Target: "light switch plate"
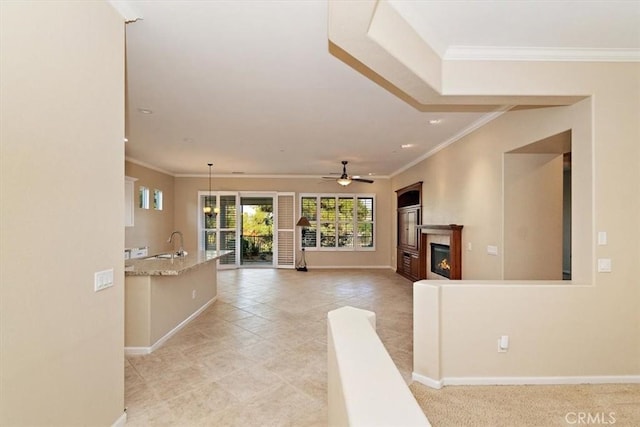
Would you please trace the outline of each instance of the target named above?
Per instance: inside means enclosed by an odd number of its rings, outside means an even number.
[[[94,273],[94,291],[97,292],[106,288],[113,286],[114,276],[114,269],[109,269],[101,271]]]
[[[612,270],[612,264],[611,259],[598,259],[598,272],[611,272]]]

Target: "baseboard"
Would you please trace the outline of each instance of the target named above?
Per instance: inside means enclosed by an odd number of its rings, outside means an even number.
[[[640,383],[640,375],[604,376],[564,376],[542,377],[446,377],[438,381],[419,374],[413,373],[412,379],[431,388],[439,389],[443,386],[454,385],[550,385],[595,384],[619,384]]]
[[[394,270],[394,267],[390,266],[384,266],[380,265],[372,266],[368,265],[360,266],[355,265],[349,266],[318,266],[306,264],[309,271],[313,270],[332,269],[389,269]]]
[[[149,354],[161,346],[169,339],[183,328],[190,322],[200,314],[208,307],[212,304],[217,300],[217,295],[210,300],[193,313],[187,318],[162,337],[151,346],[149,347],[124,347],[125,355],[142,355]]]
[[[443,384],[442,380],[438,381],[426,376],[421,375],[414,372],[412,374],[412,379],[415,381],[434,389],[440,389],[442,388]]]
[[[124,427],[126,423],[127,419],[127,417],[126,410],[112,425],[112,427]]]

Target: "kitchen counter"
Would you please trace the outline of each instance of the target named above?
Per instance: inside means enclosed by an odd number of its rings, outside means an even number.
[[[141,259],[134,259],[126,260],[125,265],[125,276],[176,276],[181,274],[202,264],[212,262],[233,251],[223,250],[225,251],[199,251],[195,253],[189,253],[184,257],[178,257],[163,259],[149,259],[149,257]]]
[[[217,264],[215,260],[233,251],[200,251],[191,253],[184,257],[177,257],[173,259],[132,259],[125,261],[125,353],[130,354],[148,354],[155,350],[213,303],[217,298]]]

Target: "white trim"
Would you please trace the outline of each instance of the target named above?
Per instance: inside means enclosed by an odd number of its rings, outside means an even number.
[[[538,377],[454,377],[444,378],[439,381],[434,380],[428,377],[413,373],[412,379],[431,388],[439,389],[443,386],[456,385],[567,385],[590,384],[640,384],[640,375],[600,376],[560,376],[546,377],[542,376]]]
[[[391,174],[392,178],[396,176],[435,154],[452,144],[461,139],[465,136],[482,127],[491,121],[499,117],[503,114],[510,110],[513,106],[507,105],[509,106],[502,106],[497,110],[484,116],[456,134],[443,142],[439,144],[429,151],[416,159],[397,170]]]
[[[229,173],[227,174],[221,173],[213,174],[210,177],[221,179],[236,179],[240,178],[255,179],[306,179],[313,180],[322,179],[326,175],[311,174],[307,175],[299,174],[239,174]],[[126,156],[125,161],[159,172],[166,174],[175,178],[208,178],[209,174],[196,174],[174,173],[145,162]],[[376,180],[388,180],[392,178],[392,175],[374,175],[366,177]]]
[[[444,386],[442,380],[438,381],[426,376],[421,375],[414,372],[412,374],[412,380],[429,387],[435,389],[440,389]]]
[[[132,5],[132,1],[124,0],[107,0],[111,5],[124,19],[125,23],[135,22],[135,21],[143,19],[141,15],[135,9]]]
[[[446,51],[443,57],[444,60],[503,61],[559,61],[582,62],[640,62],[640,49],[630,48],[612,48],[608,49],[586,48],[556,48],[520,47],[474,46],[450,46]]]
[[[126,423],[127,419],[127,417],[126,408],[122,415],[112,424],[112,427],[124,427]]]
[[[173,174],[173,173],[160,168],[145,162],[140,161],[129,157],[125,157],[125,161],[153,170],[173,177],[177,177],[177,175]]]
[[[200,314],[209,306],[217,300],[217,296],[215,296],[170,331],[149,347],[124,347],[125,355],[141,355],[150,354],[164,344],[169,339],[183,328],[190,322]]]
[[[301,174],[233,174],[219,173],[217,174],[212,174],[212,178],[232,179],[241,178],[249,178],[253,179],[257,178],[264,179],[321,179],[325,178],[327,174],[324,175],[312,174],[305,175]],[[208,174],[176,174],[172,176],[179,178],[208,178]],[[368,176],[362,176],[373,180],[384,179],[389,180],[392,176],[382,175],[374,175]],[[332,179],[325,180],[327,182],[332,182],[333,176]],[[339,175],[335,175],[335,179],[339,179]]]
[[[319,270],[322,269],[389,269],[394,270],[394,267],[390,266],[372,265],[351,265],[347,266],[343,265],[336,265],[332,266],[324,265],[321,266],[309,265],[307,261],[307,265],[309,269]]]
[[[372,221],[362,221],[361,223],[365,224],[369,223],[373,225],[373,247],[362,247],[356,246],[357,240],[354,233],[354,245],[350,247],[340,247],[336,246],[330,247],[321,247],[320,229],[316,227],[316,246],[312,247],[305,247],[304,250],[311,252],[343,252],[347,253],[360,252],[373,252],[377,251],[377,236],[378,232],[377,215],[377,193],[364,193],[350,192],[348,193],[298,193],[298,217],[303,216],[303,205],[302,200],[306,198],[310,199],[315,197],[316,203],[316,217],[315,221],[318,223],[331,221],[320,221],[321,213],[321,198],[345,199],[350,198],[354,200],[354,212],[352,222],[355,231],[359,223],[357,220],[357,199],[372,199],[372,203],[373,217]],[[296,247],[297,252],[302,250],[302,239],[300,234],[296,231],[296,236],[298,240]],[[336,225],[336,243],[338,242],[337,237],[339,219],[337,214],[334,222]],[[336,211],[338,208],[338,202],[336,199]]]

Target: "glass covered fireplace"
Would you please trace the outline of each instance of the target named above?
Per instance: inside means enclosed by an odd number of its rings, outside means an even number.
[[[450,278],[451,269],[450,260],[450,246],[442,244],[434,243],[430,243],[431,254],[430,261],[430,270],[434,273],[447,278]]]

